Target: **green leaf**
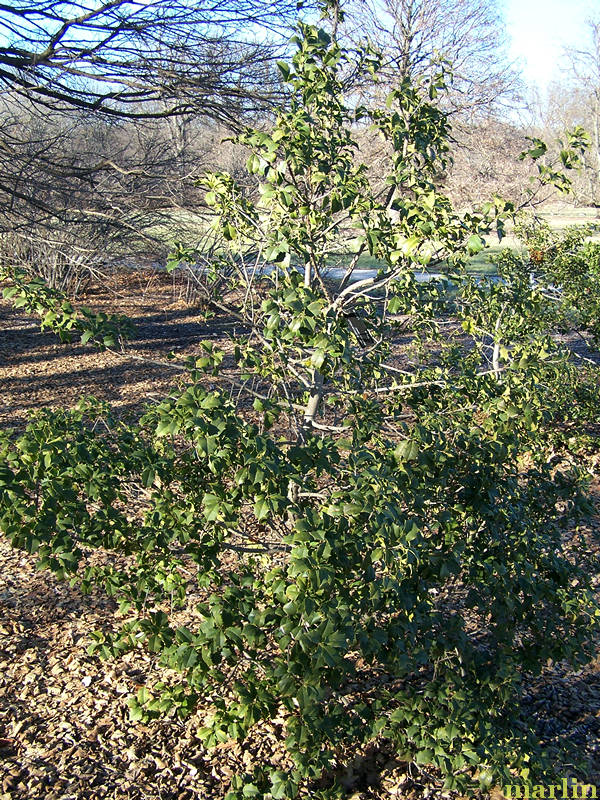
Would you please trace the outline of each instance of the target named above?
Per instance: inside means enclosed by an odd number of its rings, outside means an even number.
[[[281,61],[277,61],[277,66],[283,78],[287,83],[290,77],[291,69],[287,62]]]
[[[254,513],[258,521],[264,520],[268,517],[271,512],[269,501],[263,496],[257,498],[254,504]]]
[[[467,252],[472,256],[482,251],[485,246],[485,242],[481,236],[477,235],[471,235],[467,241]]]
[[[406,441],[400,442],[394,450],[394,457],[398,463],[416,460],[418,457],[420,450],[419,444],[417,442],[410,440],[404,440]]]
[[[141,475],[142,485],[147,488],[151,487],[154,482],[155,476],[156,474],[154,468],[149,466],[142,471]]]
[[[219,518],[221,509],[221,501],[219,497],[210,493],[205,494],[203,499],[204,515],[207,521],[211,522],[216,520]]]

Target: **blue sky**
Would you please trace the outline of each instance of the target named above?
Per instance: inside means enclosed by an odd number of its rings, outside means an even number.
[[[592,16],[600,17],[600,0],[502,0],[508,32],[511,40],[510,56],[520,62],[525,80],[543,90],[550,81],[561,78],[560,62],[563,46],[580,46],[588,43],[585,20]]]

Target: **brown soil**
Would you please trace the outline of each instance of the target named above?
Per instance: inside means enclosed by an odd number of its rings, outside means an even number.
[[[99,311],[126,314],[135,324],[135,336],[127,345],[125,353],[98,352],[75,341],[70,344],[61,343],[53,333],[41,333],[38,319],[12,307],[0,297],[0,428],[21,426],[31,411],[43,407],[71,407],[82,396],[93,396],[108,401],[122,415],[140,411],[148,400],[162,398],[178,381],[180,373],[168,366],[167,355],[173,351],[179,358],[194,354],[201,340],[218,341],[225,345],[228,332],[234,331],[235,324],[228,320],[206,323],[202,317],[178,297],[171,280],[163,275],[152,272],[148,274],[123,273],[114,278],[112,284],[92,291],[77,302]],[[152,359],[160,360],[162,364],[151,364]]]

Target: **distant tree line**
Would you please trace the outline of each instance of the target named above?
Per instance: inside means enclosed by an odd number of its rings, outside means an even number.
[[[90,269],[116,259],[144,254],[161,259],[174,238],[188,238],[203,227],[192,216],[205,213],[194,181],[207,169],[222,168],[239,173],[245,157],[242,149],[224,141],[229,131],[265,122],[285,93],[274,62],[284,54],[298,14],[317,16],[317,2],[303,3],[299,13],[294,0],[215,0],[83,1],[67,4],[52,0],[21,2],[11,0],[0,5],[0,259],[32,264],[61,289]],[[505,35],[497,4],[478,0],[387,0],[377,3],[349,0],[339,18],[340,36],[351,45],[368,36],[385,59],[377,85],[354,85],[356,96],[374,97],[407,80],[418,83],[443,68],[449,88],[437,100],[450,111],[457,146],[454,164],[439,179],[457,202],[468,205],[483,194],[514,194],[524,175],[515,173],[514,165],[525,131],[506,119],[505,108],[517,104],[523,87],[506,57]],[[361,137],[374,171],[385,152],[372,136]],[[600,151],[600,139],[588,155],[591,176]],[[582,54],[573,54],[574,63],[582,65]]]
[[[600,207],[600,17],[596,16],[587,22],[588,42],[577,48],[569,48],[564,52],[561,83],[553,82],[545,97],[537,99],[535,106],[538,127],[542,135],[550,136],[566,128],[581,124],[589,134],[589,145],[584,156],[584,167],[574,181],[574,198],[579,205]]]

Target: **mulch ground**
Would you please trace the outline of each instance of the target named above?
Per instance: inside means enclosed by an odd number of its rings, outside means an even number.
[[[116,275],[107,287],[92,291],[78,302],[97,311],[125,314],[132,319],[136,330],[134,339],[127,345],[128,358],[118,353],[102,352],[75,343],[63,344],[51,333],[41,333],[38,319],[14,308],[0,296],[0,428],[21,427],[31,411],[44,407],[71,407],[84,395],[108,401],[121,416],[140,411],[148,400],[161,399],[179,378],[180,372],[165,366],[167,353],[174,352],[179,358],[196,353],[199,341],[210,340],[226,346],[228,333],[235,332],[235,323],[228,320],[206,322],[179,297],[169,277],[159,273],[139,274],[133,272]],[[163,365],[136,360],[136,357],[163,360]]]
[[[135,652],[117,661],[103,662],[87,653],[89,632],[110,625],[116,613],[111,600],[94,593],[87,596],[35,568],[35,558],[19,552],[0,539],[0,800],[97,800],[183,800],[223,798],[233,774],[250,769],[283,750],[281,724],[263,725],[245,745],[230,743],[208,752],[195,734],[204,723],[203,709],[184,723],[169,718],[143,725],[129,720],[126,697],[161,675],[151,655]],[[0,300],[0,428],[21,427],[28,413],[44,406],[69,407],[85,394],[108,400],[123,416],[140,410],[149,396],[158,399],[179,379],[178,373],[109,353],[100,354],[80,346],[59,344],[54,336],[41,334],[36,321]],[[133,316],[138,332],[129,352],[157,359],[174,350],[181,355],[191,354],[201,339],[224,341],[233,323],[206,324],[173,294],[171,284],[152,275],[142,278],[132,274],[119,278],[120,298],[107,289],[85,299],[88,305]],[[591,780],[600,785],[600,659],[577,672],[562,665],[550,665],[542,677],[529,683],[524,702],[536,724],[539,736],[550,746],[567,739],[592,768]],[[350,798],[422,798],[439,796],[426,773],[407,766],[384,746],[374,747],[339,766]],[[600,540],[600,516],[594,515],[583,528],[593,550]],[[597,508],[600,512],[600,496],[596,485]]]

